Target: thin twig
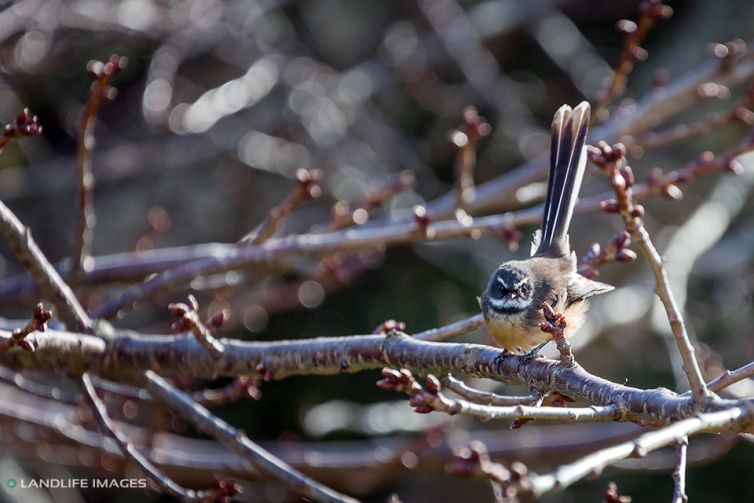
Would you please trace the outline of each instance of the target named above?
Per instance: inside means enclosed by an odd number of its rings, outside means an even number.
[[[617,28],[624,33],[624,42],[621,54],[610,81],[597,101],[593,117],[601,121],[607,118],[607,107],[619,96],[624,92],[628,77],[632,71],[635,61],[646,59],[646,50],[642,48],[641,44],[649,31],[658,21],[670,18],[673,12],[671,7],[661,3],[661,0],[646,0],[641,2],[638,21],[620,20]]]
[[[92,171],[92,153],[95,144],[94,133],[97,113],[104,99],[114,99],[116,90],[109,85],[111,78],[126,66],[128,58],[112,55],[107,63],[92,60],[88,63],[87,69],[94,78],[89,99],[82,116],[78,134],[78,145],[77,170],[79,187],[78,194],[78,201],[79,217],[72,266],[74,271],[87,270],[87,260],[90,255],[94,228],[96,221],[93,203],[93,195],[94,179]]]
[[[130,459],[166,493],[183,501],[196,502],[204,502],[216,500],[220,495],[217,490],[196,491],[182,487],[164,474],[148,459],[140,453],[109,417],[105,403],[99,398],[91,377],[87,372],[81,376],[81,382],[84,390],[84,394],[102,429],[115,440],[124,455]]]
[[[686,480],[687,451],[688,447],[688,437],[685,436],[676,443],[676,463],[673,475],[674,485],[673,503],[688,503],[688,498],[685,492]]]
[[[563,489],[593,473],[600,473],[604,467],[632,456],[641,456],[699,432],[721,428],[734,428],[751,420],[750,412],[741,408],[735,407],[717,412],[707,413],[685,419],[667,427],[647,433],[634,440],[611,447],[599,450],[576,461],[559,467],[552,474],[531,476],[532,493],[537,496]]]
[[[479,141],[490,133],[491,129],[489,124],[484,117],[479,116],[475,107],[467,107],[463,112],[461,124],[449,134],[450,140],[457,150],[455,163],[456,193],[456,216],[461,220],[465,219],[467,206],[474,198],[474,173],[476,166],[476,157]]]
[[[263,243],[273,236],[287,217],[305,200],[319,197],[321,193],[321,189],[317,183],[321,175],[320,170],[314,170],[298,169],[295,175],[297,183],[294,189],[279,206],[272,209],[265,220],[257,228],[240,239],[237,244],[241,246],[258,245]]]
[[[538,402],[541,398],[539,394],[533,394],[526,396],[508,396],[480,390],[470,387],[460,380],[455,378],[450,373],[441,378],[441,382],[444,387],[472,402],[483,404],[498,406],[527,405],[532,405]]]
[[[43,332],[47,329],[46,324],[52,316],[52,312],[45,309],[42,303],[38,303],[33,312],[32,317],[26,325],[26,326],[13,330],[11,339],[0,342],[0,351],[4,351],[17,346],[27,351],[34,351],[34,345],[25,339],[30,333],[37,331]]]
[[[93,333],[94,324],[78,301],[70,287],[66,284],[39,248],[31,236],[31,231],[23,225],[13,212],[0,200],[0,232],[8,242],[18,260],[31,275],[39,288],[42,296],[48,299],[55,305],[62,320],[76,329],[88,333]],[[24,109],[13,122],[5,126],[0,142],[0,150],[11,140],[24,136],[33,136],[41,134],[42,128],[38,123],[37,117],[30,114],[28,109]]]
[[[372,210],[379,208],[396,195],[412,188],[416,182],[415,174],[409,170],[404,170],[389,180],[383,185],[367,193],[366,197],[352,206],[347,201],[341,200],[334,204],[331,212],[332,218],[327,227],[328,231],[340,230],[355,225],[363,225],[370,219]]]
[[[468,236],[476,237],[484,233],[502,232],[517,224],[537,221],[539,217],[535,209],[516,213],[476,218],[470,226],[454,220],[447,220],[434,223],[427,217],[420,223],[393,224],[382,227],[337,231],[332,233],[296,235],[278,239],[271,239],[261,246],[234,247],[224,248],[221,253],[195,260],[162,272],[144,282],[130,287],[120,294],[99,306],[94,313],[98,318],[108,318],[114,316],[122,309],[141,299],[148,298],[164,288],[183,284],[201,275],[213,274],[244,267],[253,264],[268,264],[288,254],[325,254],[335,252],[343,252],[409,242]]]
[[[206,389],[194,392],[190,394],[191,399],[202,406],[210,408],[235,402],[243,398],[258,400],[261,396],[258,388],[257,381],[247,376],[240,376],[224,387],[216,389]],[[144,389],[104,379],[93,375],[92,379],[97,389],[123,397],[147,401],[152,401],[153,397]],[[1,372],[0,378],[4,378]]]
[[[727,126],[734,124],[744,124],[750,126],[754,125],[754,113],[751,109],[754,105],[754,86],[749,86],[743,97],[738,103],[728,110],[714,113],[697,122],[690,124],[681,124],[657,131],[650,131],[639,137],[637,143],[646,149],[665,145],[713,133]],[[723,65],[738,53],[745,51],[745,47],[741,47],[740,43],[733,42],[726,44],[713,44],[712,53],[719,58]],[[701,90],[710,87],[714,89],[721,88],[727,90],[724,86],[716,86],[703,86]]]
[[[695,350],[689,339],[684,320],[673,295],[662,259],[654,246],[648,233],[643,224],[643,208],[634,203],[632,191],[634,176],[631,169],[625,162],[622,148],[613,148],[608,154],[603,147],[603,154],[591,157],[604,171],[609,178],[616,198],[603,202],[603,210],[612,213],[618,213],[623,220],[626,230],[637,244],[648,263],[655,279],[656,292],[664,307],[683,363],[683,368],[688,378],[694,400],[698,402],[711,398],[711,393],[707,388],[702,376],[701,370],[695,356]]]
[[[752,362],[732,371],[728,370],[725,373],[710,381],[707,386],[712,392],[718,392],[742,380],[754,375],[754,362]]]
[[[50,398],[60,402],[73,404],[78,402],[78,394],[65,388],[44,383],[31,379],[19,372],[15,372],[5,367],[0,366],[0,380],[7,382],[30,394],[45,398]]]
[[[227,447],[245,458],[261,471],[282,481],[292,490],[304,497],[323,502],[356,503],[355,499],[339,493],[315,481],[284,462],[249,439],[243,431],[235,428],[215,416],[205,408],[195,402],[164,379],[152,371],[146,371],[145,376],[148,383],[148,390],[174,410],[182,417],[191,423],[199,430],[211,436]]]
[[[503,487],[509,484],[514,477],[520,474],[522,463],[513,463],[510,470],[502,464],[493,462],[490,457],[487,447],[484,443],[475,440],[470,443],[468,447],[459,448],[454,450],[454,458],[447,468],[448,473],[458,477],[468,478],[471,477],[487,479],[492,483]]]
[[[256,264],[272,263],[288,255],[306,255],[345,252],[432,240],[449,239],[461,236],[477,237],[487,233],[507,235],[519,226],[535,224],[541,219],[541,206],[514,212],[475,218],[468,226],[454,219],[430,223],[426,233],[417,233],[413,223],[394,224],[379,228],[350,229],[320,234],[304,234],[272,239],[260,246],[249,246],[242,252],[235,245],[211,243],[206,244],[126,253],[97,257],[91,270],[72,275],[59,265],[62,274],[76,284],[94,284],[137,280],[156,273],[166,273],[160,279],[154,278],[149,286],[135,285],[118,299],[113,299],[96,310],[97,317],[114,317],[117,303],[128,303],[131,296],[135,299],[145,298],[164,287],[189,281],[200,275],[230,270]],[[683,168],[663,174],[654,172],[646,183],[636,185],[633,190],[634,200],[641,201],[656,195],[677,198],[680,193],[678,186],[704,175],[723,172],[737,172],[740,168],[734,158],[752,150],[754,144],[748,140],[718,156],[706,153]],[[8,302],[32,291],[34,283],[22,274],[0,280],[0,302]],[[576,207],[577,214],[600,210],[602,202],[611,192],[582,199]],[[590,155],[599,155],[600,148],[590,146]],[[186,267],[190,270],[175,270],[168,275],[166,270]]]
[[[440,342],[456,336],[465,334],[473,331],[480,327],[484,324],[483,316],[479,314],[442,327],[426,330],[413,335],[416,339],[428,341]]]
[[[35,136],[41,134],[43,129],[39,124],[37,116],[31,114],[28,108],[24,108],[18,115],[15,120],[4,127],[0,141],[0,153],[8,143],[16,139],[25,136]]]
[[[94,330],[94,324],[81,305],[73,292],[50,263],[31,236],[31,231],[21,223],[15,215],[4,203],[0,200],[0,231],[10,245],[18,260],[31,275],[39,287],[41,295],[52,302],[57,309],[58,315],[66,324],[78,330],[91,334]]]
[[[172,315],[179,319],[171,325],[171,329],[176,332],[181,332],[190,331],[196,339],[211,355],[216,360],[221,359],[225,351],[224,345],[213,336],[209,328],[201,321],[198,311],[198,303],[193,295],[189,295],[186,303],[171,303],[168,307]],[[213,325],[222,326],[227,315],[222,311],[213,317],[213,321],[217,320]]]
[[[623,230],[617,235],[603,248],[597,243],[593,244],[586,254],[581,257],[578,264],[578,273],[583,276],[591,279],[599,275],[598,268],[604,264],[620,262],[627,262],[635,260],[637,257],[636,253],[626,247],[631,243],[629,234]]]
[[[567,326],[567,320],[562,314],[556,313],[548,303],[544,303],[542,309],[545,320],[540,325],[540,330],[546,333],[550,333],[555,343],[560,354],[561,364],[566,367],[572,367],[576,363],[569,343],[565,334],[565,330]]]
[[[620,418],[621,412],[620,408],[614,405],[573,408],[542,406],[529,406],[525,405],[507,406],[486,405],[464,400],[450,399],[441,392],[442,387],[440,381],[430,373],[424,386],[420,385],[413,376],[411,372],[405,369],[397,370],[385,368],[382,373],[383,377],[377,384],[383,389],[406,393],[411,396],[410,403],[418,413],[428,413],[434,411],[440,411],[451,415],[462,414],[480,418],[485,420],[498,419],[515,419],[520,420],[535,419],[565,420],[570,422],[615,420]]]

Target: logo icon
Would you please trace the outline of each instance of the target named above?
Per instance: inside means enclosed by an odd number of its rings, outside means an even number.
[[[17,482],[16,479],[12,478],[6,481],[6,486],[11,489],[16,487],[17,486]]]

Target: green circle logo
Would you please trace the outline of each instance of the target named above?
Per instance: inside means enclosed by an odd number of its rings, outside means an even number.
[[[16,487],[17,483],[16,479],[8,479],[6,483],[6,486],[11,489]]]

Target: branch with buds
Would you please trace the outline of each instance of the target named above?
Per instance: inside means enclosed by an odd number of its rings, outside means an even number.
[[[33,352],[35,348],[34,344],[25,339],[28,335],[36,331],[43,332],[47,330],[46,322],[51,319],[53,315],[52,311],[46,310],[43,304],[39,302],[33,312],[32,317],[29,321],[26,326],[13,330],[10,338],[4,341],[0,346],[0,351],[7,351],[14,347],[19,347],[26,351]]]
[[[466,209],[475,196],[474,191],[474,173],[476,165],[476,155],[479,141],[490,134],[491,127],[484,117],[479,116],[477,110],[473,107],[467,107],[463,112],[461,124],[449,133],[450,142],[457,150],[455,166],[456,188],[456,217],[461,221],[467,220]]]
[[[90,256],[94,229],[96,222],[96,216],[94,212],[93,199],[94,177],[92,171],[92,155],[95,144],[94,132],[97,114],[103,101],[116,99],[117,91],[110,84],[112,78],[126,67],[128,59],[117,55],[112,55],[107,62],[92,60],[86,67],[93,80],[89,100],[83,112],[78,133],[78,148],[77,169],[79,186],[78,199],[79,220],[73,257],[73,267],[74,271],[87,268],[87,258]]]
[[[627,232],[635,240],[652,270],[657,287],[656,291],[666,311],[677,346],[683,362],[683,369],[687,376],[694,399],[698,402],[709,399],[711,395],[703,379],[699,365],[695,357],[695,350],[689,339],[684,320],[674,298],[662,260],[643,224],[644,208],[634,202],[632,188],[635,182],[633,171],[626,163],[623,153],[625,149],[616,145],[608,151],[604,146],[599,153],[591,156],[592,161],[599,166],[609,179],[616,198],[607,200],[602,203],[603,210],[609,213],[617,213],[623,220]]]
[[[540,331],[551,334],[556,344],[561,357],[561,362],[566,368],[575,365],[575,362],[571,347],[565,335],[565,330],[567,326],[567,320],[562,314],[556,313],[550,305],[546,303],[543,306],[543,313],[545,320],[540,325]]]
[[[171,303],[168,307],[171,314],[179,319],[171,325],[171,329],[175,332],[181,332],[190,331],[198,342],[209,352],[214,359],[221,359],[225,351],[225,346],[212,335],[212,331],[216,330],[222,327],[228,314],[224,311],[218,312],[212,317],[207,326],[202,322],[198,313],[198,303],[196,299],[193,295],[189,295],[187,299],[187,303]]]
[[[594,243],[585,255],[579,260],[577,272],[581,275],[587,278],[592,279],[599,275],[598,268],[604,264],[630,262],[637,258],[637,254],[628,248],[631,242],[629,234],[625,231],[618,234],[603,248],[598,243]]]

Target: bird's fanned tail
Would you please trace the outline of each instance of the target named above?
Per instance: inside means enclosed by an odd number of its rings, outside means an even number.
[[[551,164],[542,227],[535,255],[566,256],[571,252],[568,242],[568,229],[583,177],[586,163],[586,156],[584,145],[591,111],[588,102],[583,102],[573,109],[565,105],[556,112],[552,125],[551,152]]]

